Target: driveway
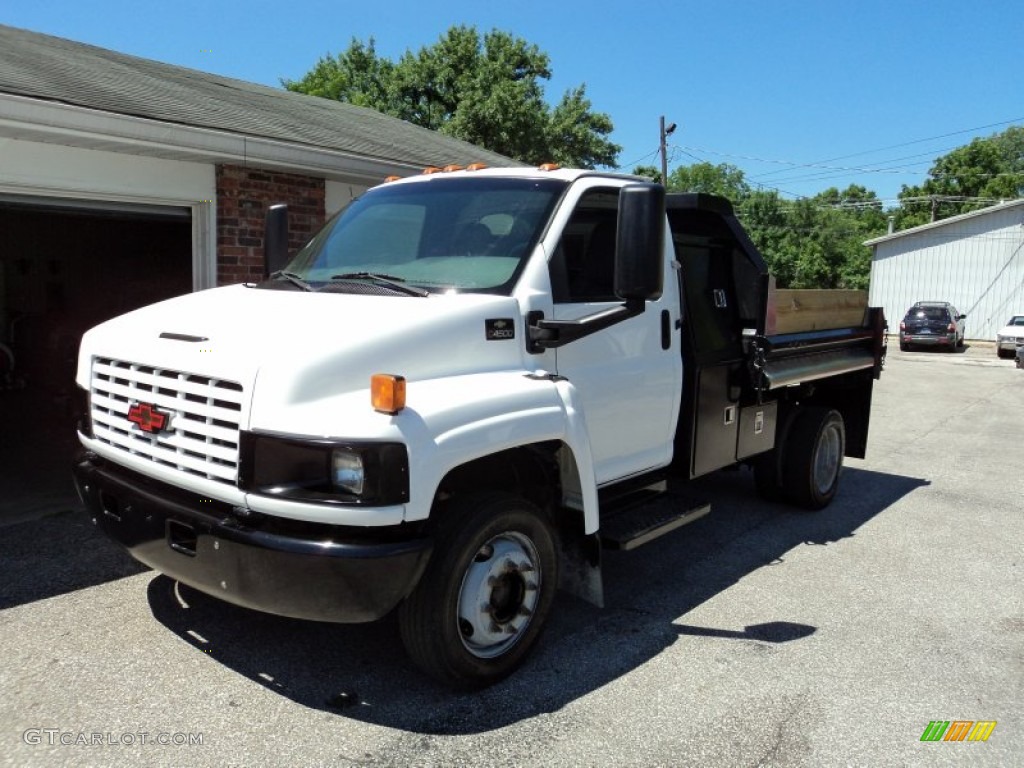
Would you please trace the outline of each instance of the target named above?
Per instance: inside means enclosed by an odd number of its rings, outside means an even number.
[[[712,500],[712,514],[637,551],[605,554],[606,609],[598,609],[563,594],[538,651],[515,677],[480,694],[452,694],[421,677],[403,655],[394,623],[339,627],[271,617],[220,603],[143,569],[94,532],[82,513],[69,512],[0,528],[0,692],[0,764],[12,766],[94,765],[287,766],[677,766],[1016,765],[1024,751],[1024,504],[1020,486],[1024,407],[1024,373],[979,345],[957,354],[892,351],[876,391],[867,460],[848,460],[839,495],[829,509],[809,514],[756,500],[750,472],[718,473],[694,489]],[[921,742],[931,721],[996,721],[987,742]]]

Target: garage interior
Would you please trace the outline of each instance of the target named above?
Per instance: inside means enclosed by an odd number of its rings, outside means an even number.
[[[78,445],[74,434],[78,405],[74,381],[77,351],[82,333],[98,323],[144,305],[192,291],[193,286],[191,209],[88,201],[45,200],[8,196],[0,198],[0,451],[0,519],[10,521],[68,509],[77,504],[69,471]]]

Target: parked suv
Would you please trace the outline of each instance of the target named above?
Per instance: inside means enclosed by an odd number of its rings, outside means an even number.
[[[906,350],[915,345],[924,346],[937,346],[952,350],[963,346],[966,314],[962,314],[949,302],[938,302],[924,301],[915,303],[907,312],[899,327],[900,350]]]
[[[1017,348],[1024,344],[1024,315],[1014,315],[1009,320],[1006,325],[997,332],[997,343],[996,348],[997,354],[1001,359],[1007,352],[1011,357]]]

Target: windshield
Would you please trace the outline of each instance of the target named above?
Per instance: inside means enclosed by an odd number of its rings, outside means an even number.
[[[1007,324],[1009,326],[1024,326],[1024,316],[1013,316]]]
[[[509,294],[566,183],[555,179],[439,177],[418,183],[386,185],[370,190],[341,211],[294,258],[284,271],[317,290],[329,285],[332,291],[345,291],[344,285],[369,280],[386,281],[437,292],[472,292]]]

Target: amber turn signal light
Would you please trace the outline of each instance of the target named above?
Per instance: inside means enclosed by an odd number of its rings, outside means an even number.
[[[380,412],[392,414],[398,413],[405,407],[406,399],[406,379],[400,375],[382,374],[373,374],[371,378],[371,402],[374,409]]]

